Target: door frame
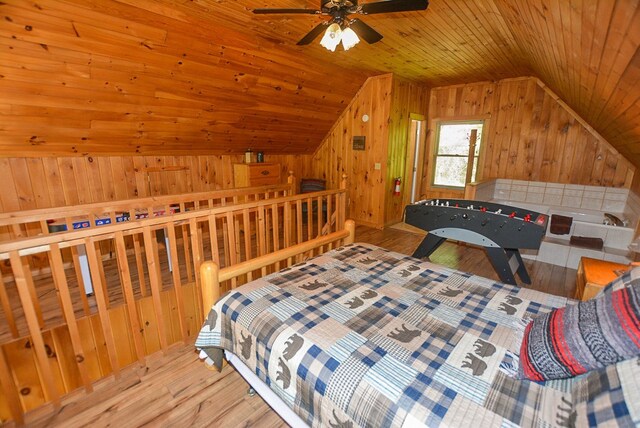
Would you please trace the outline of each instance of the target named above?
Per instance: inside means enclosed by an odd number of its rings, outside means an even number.
[[[410,113],[409,132],[406,144],[406,149],[405,171],[406,183],[403,183],[405,189],[402,193],[403,197],[403,205],[405,206],[411,203],[412,196],[418,199],[423,185],[423,175],[427,145],[426,146],[427,126],[427,120],[425,116],[417,113]],[[410,194],[415,180],[416,182],[415,195]],[[420,133],[417,132],[418,123],[420,123]],[[417,162],[415,176],[413,169]],[[415,135],[417,135],[418,141],[416,141]],[[416,154],[416,146],[418,148]]]

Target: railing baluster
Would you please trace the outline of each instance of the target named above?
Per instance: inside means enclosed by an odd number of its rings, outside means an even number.
[[[291,246],[291,232],[293,228],[293,224],[291,224],[291,212],[292,208],[291,203],[287,201],[284,204],[283,218],[284,240],[284,248],[287,248]],[[287,258],[287,266],[292,266],[292,258]]]
[[[31,275],[25,271],[23,261],[17,251],[12,251],[10,254],[10,262],[19,296],[24,312],[27,324],[41,377],[44,382],[44,390],[47,398],[53,402],[57,409],[60,405],[60,400],[59,393],[56,387],[50,363],[46,352],[45,345],[41,330],[41,325],[38,319],[32,295],[29,289],[27,277]]]
[[[71,246],[71,252],[76,282],[81,301],[82,301],[83,310],[85,315],[89,316],[91,312],[88,300],[86,295],[84,278],[82,273],[79,255],[77,246]]]
[[[106,307],[108,308],[112,307],[110,302],[111,300],[108,290],[108,284],[106,280],[106,276],[104,270],[103,260],[102,253],[100,248],[100,244],[98,241],[98,245],[95,246],[95,250],[97,257],[97,266],[101,281],[100,283],[104,291]],[[94,280],[94,290],[95,288],[95,282]]]
[[[222,220],[223,247],[224,253],[224,265],[227,266],[229,265],[231,250],[229,243],[229,236],[228,227],[225,227],[226,218],[225,216]],[[226,198],[223,198],[221,202],[222,202],[222,206],[226,206]]]
[[[331,195],[326,197],[327,200],[326,205],[327,203],[327,207],[326,211],[327,215],[327,219],[326,219],[328,227],[326,231],[323,231],[324,234],[330,234],[332,231],[332,227],[331,225],[332,221],[332,217],[334,214],[332,207],[332,199]],[[333,248],[333,244],[330,244],[327,248],[332,249]],[[337,231],[337,229],[334,230]]]
[[[14,315],[9,298],[7,293],[6,288],[2,274],[0,270],[0,303],[2,306],[5,316],[5,317],[13,338],[18,338],[19,334]]]
[[[343,173],[340,188],[342,191],[338,196],[340,202],[340,206],[338,210],[338,220],[339,222],[338,227],[342,229],[344,227],[346,220],[348,204],[347,195],[346,191],[348,182],[347,179],[347,175]]]
[[[299,244],[303,242],[303,226],[302,205],[302,201],[298,199],[296,202],[296,217],[297,243]]]
[[[250,214],[249,209],[244,209],[242,212],[242,219],[244,234],[244,242],[245,256],[244,260],[248,260],[252,259],[251,243],[251,239],[252,233],[251,235]]]
[[[229,211],[226,215],[227,234],[228,238],[229,246],[229,260],[227,266],[237,264],[238,260],[236,256],[236,247],[237,249],[236,234],[234,216],[233,212]],[[237,280],[238,279],[234,278],[231,284],[234,289],[237,285]]]
[[[258,255],[261,256],[266,254],[266,239],[267,241],[266,232],[266,218],[265,207],[262,205],[260,205],[257,210],[257,231],[258,251]],[[262,267],[261,272],[262,276],[264,276],[268,273],[266,267]]]
[[[317,204],[316,208],[317,218],[317,237],[320,237],[322,234],[322,229],[324,225],[323,210],[323,200],[321,196],[316,197]]]
[[[153,306],[155,312],[161,349],[166,353],[167,345],[166,328],[165,328],[160,294],[162,286],[158,267],[159,259],[156,247],[154,244],[155,238],[152,234],[151,230],[149,226],[144,226],[143,229],[144,244],[146,252],[147,266],[149,275],[152,299]]]
[[[141,365],[144,363],[144,359],[145,353],[141,335],[141,331],[137,307],[134,295],[130,272],[123,233],[118,231],[115,236],[116,246],[116,255],[118,262],[120,268],[125,300],[126,305],[135,349],[137,358]]]
[[[105,294],[106,286],[103,286],[98,264],[102,262],[98,258],[94,240],[91,238],[84,238],[85,246],[90,269],[93,288],[102,330],[106,345],[111,368],[115,376],[119,378],[119,365],[116,351],[115,342],[112,330],[106,302],[107,297]]]
[[[145,297],[147,294],[146,281],[145,277],[144,266],[142,258],[143,256],[142,245],[140,239],[140,234],[136,233],[133,235],[134,251],[136,262],[136,269],[138,276],[139,285],[141,297]]]
[[[210,245],[211,246],[212,258],[216,264],[220,265],[220,263],[218,237],[217,221],[215,215],[209,215],[208,217]]]
[[[280,249],[280,243],[279,222],[279,218],[278,207],[277,202],[271,205],[272,226],[273,248],[274,252]],[[280,270],[280,262],[277,262],[275,266],[276,266],[276,270]]]
[[[62,308],[75,356],[75,360],[83,383],[87,392],[91,392],[93,390],[91,382],[85,362],[85,355],[81,340],[73,307],[73,305],[64,269],[62,257],[58,244],[51,244],[50,256],[52,275],[57,287]]]
[[[271,213],[272,225],[273,249],[274,252],[280,249],[280,235],[279,214],[278,207],[277,203],[271,205],[270,209]]]
[[[185,259],[186,273],[187,281],[195,281],[193,274],[191,259],[191,255],[189,238],[188,227],[185,223],[181,227],[182,235],[182,239]]]
[[[313,237],[312,238],[313,217],[312,200],[311,196],[306,199],[307,209],[307,240],[311,240]]]
[[[19,238],[24,237],[24,234],[21,228],[21,225],[19,224],[12,224],[11,227],[14,234],[15,238]]]
[[[189,225],[191,240],[191,245],[193,253],[193,264],[196,287],[200,295],[201,291],[200,266],[203,262],[202,237],[195,218],[191,218],[189,221]],[[203,313],[200,300],[198,299],[198,315]],[[198,322],[203,322],[199,317]]]
[[[30,268],[28,257],[25,257],[20,259],[25,273],[25,278],[28,290],[31,296],[36,314],[41,330],[45,327],[44,317],[42,311],[33,279],[31,272],[31,266]]]
[[[66,228],[67,226],[67,231],[69,231],[73,230],[73,222],[72,218],[67,216],[64,220],[65,220]]]
[[[49,234],[49,230],[47,221],[44,219],[43,219],[39,221],[41,231],[40,229],[40,231],[42,234],[47,235]]]
[[[172,275],[178,313],[179,327],[183,341],[185,341],[187,337],[187,328],[185,322],[185,316],[183,293],[181,281],[176,238],[175,227],[173,224],[169,224],[166,229],[169,243],[169,247],[168,251],[170,251],[172,263]]]
[[[239,262],[241,259],[241,246],[240,233],[241,229],[240,224],[238,217],[241,213],[234,213],[233,218],[234,226],[234,230],[235,246],[233,247],[236,255],[236,262]],[[235,205],[238,202],[234,202]]]

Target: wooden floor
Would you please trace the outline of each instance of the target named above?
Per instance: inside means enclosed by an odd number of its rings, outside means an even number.
[[[79,390],[64,398],[60,410],[47,405],[26,415],[26,425],[34,427],[78,427],[82,426],[101,427],[198,427],[203,426],[236,427],[243,426],[278,427],[287,425],[264,402],[259,396],[250,397],[247,393],[248,386],[232,367],[227,365],[221,373],[210,371],[199,360],[193,346],[194,337],[189,343],[174,345],[165,354],[159,353],[147,358],[145,366],[130,366],[121,371],[119,379],[111,377],[97,382],[91,395]],[[431,261],[498,280],[497,276],[482,249],[447,242],[432,255]],[[563,296],[572,297],[574,292],[576,271],[543,263],[526,261],[533,284],[527,287]],[[395,229],[377,230],[358,226],[356,233],[356,240],[371,243],[410,255],[422,239],[420,235]],[[4,425],[13,427],[13,422]]]

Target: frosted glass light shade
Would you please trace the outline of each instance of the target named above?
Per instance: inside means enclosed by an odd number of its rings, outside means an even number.
[[[333,52],[342,39],[342,31],[340,27],[337,23],[334,23],[329,26],[325,32],[323,37],[320,42],[321,46],[322,46],[329,50]]]
[[[342,42],[344,50],[346,51],[357,44],[360,40],[356,33],[350,28],[348,27],[342,31]]]

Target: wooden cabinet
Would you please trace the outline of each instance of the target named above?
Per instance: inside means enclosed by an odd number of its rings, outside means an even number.
[[[585,301],[592,298],[606,285],[621,274],[628,269],[627,265],[584,257],[582,257],[579,263],[576,280],[576,291],[575,298]]]
[[[247,187],[271,185],[276,185],[281,183],[281,168],[279,163],[242,163],[242,164],[233,164],[234,172],[234,187]]]

